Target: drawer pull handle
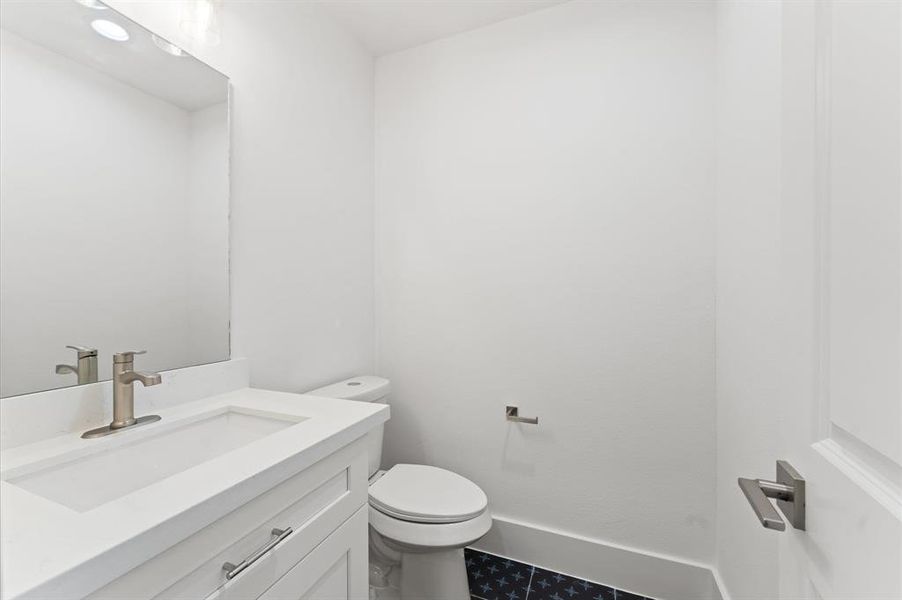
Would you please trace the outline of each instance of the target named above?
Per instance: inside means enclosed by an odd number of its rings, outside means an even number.
[[[272,529],[271,534],[274,536],[267,544],[256,551],[237,565],[227,562],[223,564],[222,570],[226,571],[225,579],[231,580],[278,545],[286,538],[294,532],[290,526],[284,529]]]

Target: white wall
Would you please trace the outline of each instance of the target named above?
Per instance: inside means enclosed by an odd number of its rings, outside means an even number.
[[[0,88],[0,126],[3,143],[0,167],[2,247],[0,254],[0,371],[0,397],[75,384],[75,374],[55,375],[54,364],[75,364],[75,352],[64,347],[70,344],[93,346],[100,351],[99,376],[109,378],[111,353],[128,349],[147,349],[140,368],[158,370],[228,358],[227,233],[227,148],[225,111],[192,125],[191,113],[5,30],[0,37],[3,84]],[[193,277],[187,265],[225,284],[206,296],[204,303],[190,302]],[[218,183],[212,194],[189,195],[189,175],[199,181]],[[193,228],[188,209],[205,212],[202,231]],[[199,154],[211,158],[205,164],[195,160]]]
[[[178,27],[179,3],[115,0],[111,5],[142,24],[181,45],[231,78],[233,103],[231,141],[231,181],[232,355],[250,357],[253,386],[299,392],[342,377],[373,371],[373,62],[369,54],[348,34],[309,5],[298,2],[225,2],[222,11],[222,42],[218,47],[205,46],[184,38]]]
[[[732,599],[777,597],[777,534],[761,527],[736,483],[736,477],[771,477],[781,446],[779,421],[781,414],[775,365],[776,313],[779,299],[781,119],[781,2],[720,2],[718,6],[717,71],[718,78],[717,265],[717,568]]]
[[[450,468],[473,479],[485,489],[495,512],[514,519],[689,560],[708,562],[713,558],[714,484],[714,6],[695,2],[572,2],[379,59],[376,68],[377,340],[378,372],[394,380],[393,411],[386,438],[385,462],[424,462]],[[540,417],[539,427],[508,424],[503,418],[505,404],[518,404],[523,415]]]

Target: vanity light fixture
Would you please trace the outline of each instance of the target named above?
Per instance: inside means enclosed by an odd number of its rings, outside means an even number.
[[[104,19],[96,19],[91,22],[91,26],[96,33],[108,39],[119,42],[123,42],[129,40],[130,37],[128,33],[123,27],[112,21]]]
[[[167,53],[177,57],[183,57],[188,54],[181,48],[163,38],[162,38],[152,33],[152,40],[157,47]]]
[[[98,10],[106,10],[109,8],[98,0],[73,0],[81,5],[91,9]]]

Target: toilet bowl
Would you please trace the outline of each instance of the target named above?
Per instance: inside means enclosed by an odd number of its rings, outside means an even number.
[[[403,600],[470,600],[463,549],[488,533],[492,521],[485,493],[473,482],[456,473],[435,466],[412,464],[398,464],[385,471],[380,470],[383,430],[381,426],[370,434],[368,444],[370,471],[369,497],[370,551],[370,597],[388,600],[396,598]],[[308,392],[312,395],[353,400],[386,402],[390,385],[387,379],[363,375]]]

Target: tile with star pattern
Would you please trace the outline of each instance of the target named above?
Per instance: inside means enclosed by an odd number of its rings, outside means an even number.
[[[535,567],[531,585],[530,600],[614,600],[616,591],[612,588],[599,584],[561,574],[550,570]]]
[[[471,596],[471,600],[652,600],[652,599],[597,583],[467,548],[465,553]]]
[[[529,582],[533,567],[530,565],[478,551],[468,549],[464,550],[471,596],[483,600],[525,600],[527,595]]]

